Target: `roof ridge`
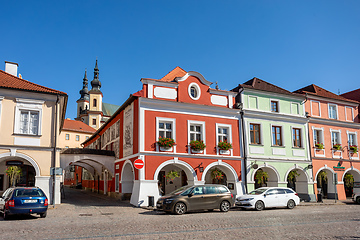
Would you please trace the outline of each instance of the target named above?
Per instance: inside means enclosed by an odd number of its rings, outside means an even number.
[[[4,71],[0,69],[0,73],[1,71],[2,73],[14,78],[16,78],[16,79],[26,83],[34,85],[41,88],[45,88],[45,89],[57,92],[62,94],[67,95],[66,93],[61,91],[50,88],[34,83],[27,80],[23,79],[11,74]]]

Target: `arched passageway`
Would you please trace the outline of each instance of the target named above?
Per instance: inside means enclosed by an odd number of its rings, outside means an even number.
[[[132,165],[130,161],[126,161],[123,167],[121,174],[121,191],[124,195],[124,198],[129,199],[131,194],[133,190],[134,180],[134,170]]]
[[[253,179],[255,182],[255,189],[259,188],[260,187],[276,187],[278,186],[278,182],[279,180],[277,172],[273,169],[269,167],[261,167],[255,171],[253,175]]]
[[[318,194],[321,194],[324,199],[335,199],[335,189],[333,181],[334,179],[334,173],[330,170],[327,168],[326,168],[319,170],[316,176],[317,184],[317,188]]]
[[[353,190],[354,182],[360,182],[360,171],[353,169],[347,171],[343,174],[343,178],[342,178],[344,185],[344,190],[347,198],[351,198],[353,193]]]
[[[299,197],[303,200],[308,201],[310,201],[309,191],[308,190],[308,177],[305,172],[301,169],[297,168],[288,171],[286,178],[288,188],[291,188],[298,193]]]

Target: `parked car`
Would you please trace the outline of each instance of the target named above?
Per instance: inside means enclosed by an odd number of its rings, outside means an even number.
[[[242,195],[236,199],[236,205],[243,208],[252,208],[258,210],[262,210],[266,208],[281,207],[286,207],[290,209],[294,208],[294,207],[300,203],[300,199],[297,193],[290,188],[272,187],[263,187],[255,190],[246,195]]]
[[[43,191],[39,188],[35,187],[13,187],[7,189],[0,198],[0,210],[2,213],[5,220],[7,219],[9,215],[22,214],[30,214],[34,213],[40,215],[40,217],[45,218],[47,214],[48,204],[48,200],[46,196]]]
[[[172,212],[179,215],[184,214],[185,212],[197,210],[208,210],[219,209],[223,212],[227,212],[234,204],[234,200],[233,195],[226,186],[220,185],[206,184],[208,185],[185,186],[178,189],[173,192],[158,199],[156,206],[158,210],[168,212]]]

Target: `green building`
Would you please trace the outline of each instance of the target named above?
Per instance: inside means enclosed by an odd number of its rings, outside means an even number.
[[[242,125],[242,141],[244,161],[242,172],[243,172],[242,181],[246,183],[247,193],[261,186],[276,187],[289,187],[294,189],[298,194],[300,198],[306,201],[315,201],[311,160],[309,152],[309,147],[307,123],[308,122],[305,111],[304,106],[306,99],[303,95],[293,93],[257,78],[253,78],[232,90],[238,92],[236,101],[241,109]]]

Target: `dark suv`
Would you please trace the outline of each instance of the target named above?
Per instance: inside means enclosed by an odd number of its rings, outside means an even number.
[[[227,212],[234,204],[233,194],[229,190],[226,186],[220,185],[206,184],[208,185],[185,186],[178,189],[173,192],[158,199],[156,207],[157,207],[157,210],[168,212],[172,212],[179,215],[184,213],[188,211],[201,210],[208,210],[219,209],[223,212]]]
[[[47,213],[48,205],[48,200],[46,196],[43,191],[39,188],[35,187],[15,187],[7,189],[4,193],[0,198],[0,210],[3,214],[3,218],[6,220],[9,215],[20,214],[30,214],[34,213],[39,214],[42,218],[46,217]]]

